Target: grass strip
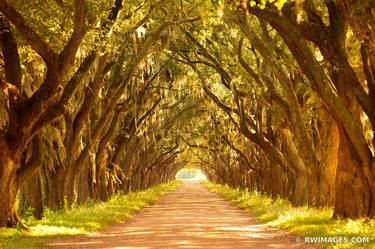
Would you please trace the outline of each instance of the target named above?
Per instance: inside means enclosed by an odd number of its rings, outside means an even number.
[[[217,193],[252,214],[259,222],[280,228],[285,229],[294,234],[304,238],[307,237],[322,237],[337,238],[342,237],[348,238],[349,242],[352,238],[359,241],[368,238],[370,242],[362,243],[324,243],[319,245],[329,248],[339,249],[356,248],[375,248],[375,220],[363,218],[359,219],[333,219],[333,208],[316,208],[305,206],[297,207],[293,207],[291,203],[285,199],[279,198],[274,199],[255,190],[239,189],[232,188],[227,185],[220,185],[205,181],[204,184],[211,192]]]
[[[179,182],[175,181],[173,182],[156,186],[143,191],[132,192],[125,194],[117,194],[113,196],[106,202],[98,202],[90,200],[80,205],[79,207],[68,210],[53,211],[46,209],[42,220],[37,220],[31,216],[25,217],[25,222],[30,227],[29,231],[14,229],[10,229],[4,228],[0,229],[0,248],[5,249],[31,249],[44,248],[47,238],[59,236],[78,235],[86,235],[99,229],[118,223],[122,222],[132,217],[135,212],[153,204],[158,200],[160,196],[167,192],[174,190],[179,186]]]

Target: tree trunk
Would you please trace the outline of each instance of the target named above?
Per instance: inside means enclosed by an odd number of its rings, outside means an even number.
[[[38,174],[36,174],[28,180],[28,182],[22,185],[20,190],[19,197],[19,213],[23,215],[24,213],[28,211],[29,208],[33,208],[32,214],[38,219],[42,219],[43,210],[42,195],[41,190],[40,179]]]
[[[101,152],[98,151],[99,154],[96,155],[95,164],[93,170],[94,171],[95,169],[95,172],[93,182],[94,180],[93,185],[94,197],[103,201],[106,201],[108,197],[107,190],[108,178],[106,175],[108,160],[108,156],[109,158],[108,152],[105,150]]]
[[[82,171],[79,177],[78,176],[79,182],[79,184],[77,184],[77,203],[81,203],[85,201],[90,198],[90,194],[89,174],[89,166],[86,166],[82,168]],[[87,160],[87,164],[90,164],[89,160],[88,162]]]
[[[319,173],[320,177],[321,200],[320,205],[333,207],[335,202],[336,174],[338,163],[338,155],[340,139],[340,135],[338,127],[334,120],[326,110],[322,109],[319,113],[319,120],[317,129],[319,132],[317,136],[316,140],[318,144],[316,147],[317,153],[321,163],[321,168]]]
[[[102,166],[99,170],[97,180],[97,187],[100,201],[106,201],[108,198],[109,197],[107,189],[109,178],[106,173],[106,171]]]
[[[15,227],[19,219],[16,209],[16,196],[18,191],[19,185],[17,179],[16,168],[17,170],[17,162],[13,159],[7,142],[4,137],[0,137],[0,201],[0,227]]]
[[[108,198],[107,190],[108,178],[106,174],[108,161],[108,156],[107,152],[103,152],[101,157],[99,159],[98,156],[100,155],[97,155],[95,162],[92,162],[92,174],[91,172],[92,178],[92,198],[97,199],[102,201],[106,201]]]
[[[39,173],[40,178],[41,188],[43,199],[43,204],[49,208],[53,210],[63,209],[64,205],[64,180],[66,177],[66,171],[62,168],[57,168],[54,172],[49,169],[45,164],[41,169]]]
[[[354,148],[351,145],[345,132],[341,130],[340,132],[341,136],[339,154],[339,159],[336,177],[336,197],[334,211],[335,216],[355,218],[359,218],[365,216],[374,216],[374,199],[375,195],[374,182],[374,178],[372,174],[370,176],[366,176],[362,166]]]
[[[68,207],[69,208],[77,204],[77,188],[76,184],[80,183],[79,182],[79,180],[76,174],[76,170],[73,167],[73,165],[70,165],[70,168],[68,169],[68,173],[65,180],[64,181],[64,200],[66,200]]]
[[[292,132],[289,129],[285,128],[282,131],[282,137],[285,150],[286,157],[289,163],[294,169],[293,178],[295,181],[295,187],[292,199],[293,204],[300,205],[307,204],[309,194],[307,189],[308,187],[307,180],[308,170],[305,164],[298,151],[293,139],[294,139]]]

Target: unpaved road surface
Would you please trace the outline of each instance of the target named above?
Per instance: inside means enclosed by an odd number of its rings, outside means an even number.
[[[257,222],[246,212],[215,194],[210,192],[199,183],[185,182],[176,190],[161,197],[157,204],[141,211],[133,218],[121,224],[115,225],[105,229],[88,237],[72,237],[55,239],[49,242],[49,248],[58,249],[130,249],[173,248],[232,249],[248,249],[254,248],[258,249],[277,248],[283,249],[290,248],[314,248],[307,245],[296,242],[296,236],[287,233]]]

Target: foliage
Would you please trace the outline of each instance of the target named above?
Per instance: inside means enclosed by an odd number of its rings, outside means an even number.
[[[201,168],[210,180],[235,187],[256,188],[273,196],[281,196],[296,205],[334,206],[335,214],[350,217],[375,216],[374,136],[375,118],[375,73],[373,5],[368,1],[269,0],[185,1],[148,0],[114,1],[77,0],[15,1],[0,0],[2,37],[0,62],[1,86],[0,107],[1,141],[0,170],[12,174],[12,179],[1,180],[0,194],[8,203],[0,203],[0,208],[9,211],[0,213],[0,226],[16,226],[18,218],[15,208],[17,192],[21,184],[32,185],[26,180],[38,172],[39,189],[24,196],[22,211],[28,222],[33,223],[30,212],[40,212],[41,208],[28,209],[28,206],[46,205],[52,209],[67,208],[90,197],[96,200],[86,202],[87,207],[95,205],[97,199],[104,199],[118,192],[144,188],[172,179],[180,168],[191,165]],[[39,198],[37,205],[31,197]]]

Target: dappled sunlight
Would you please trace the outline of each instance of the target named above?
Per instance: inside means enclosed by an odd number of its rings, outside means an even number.
[[[242,231],[249,232],[247,231],[254,232],[258,232],[262,230],[267,225],[261,224],[257,224],[259,225],[255,225],[243,227],[228,227],[220,228],[220,230],[233,231]]]
[[[31,236],[48,236],[55,235],[53,236],[62,235],[72,235],[83,234],[85,233],[83,229],[71,228],[67,227],[51,226],[39,225],[35,225],[37,226],[32,227],[30,233]]]
[[[35,220],[34,218],[26,220],[29,230],[9,229],[0,229],[0,249],[20,249],[45,248],[44,243],[50,243],[52,247],[57,249],[64,248],[68,248],[72,245],[79,248],[95,248],[102,249],[107,238],[116,240],[117,236],[124,234],[120,231],[103,234],[99,232],[93,232],[100,228],[123,222],[131,217],[133,213],[153,203],[163,194],[176,188],[180,183],[176,181],[166,184],[162,184],[144,191],[133,192],[126,194],[117,194],[111,197],[109,201],[100,203],[90,204],[86,203],[76,208],[65,211],[60,210],[54,211],[46,209],[42,220]],[[130,232],[129,235],[142,236],[152,233],[144,230]],[[71,238],[77,238],[78,235],[87,238],[98,238],[100,235],[100,240],[82,240],[71,242]],[[123,248],[124,242],[120,244],[116,243],[116,247]]]
[[[375,244],[375,0],[196,0],[188,1],[168,0],[70,0],[0,0],[0,227],[8,227],[14,230],[0,230],[0,249],[24,249],[15,244],[27,242],[27,249],[36,249],[30,244],[48,241],[50,248],[63,249],[164,248],[308,248],[310,243],[332,244],[335,249],[341,248],[342,240],[301,240],[305,245],[297,244],[294,236],[366,236],[371,247]],[[176,190],[159,200],[160,195]],[[214,189],[223,196],[208,192]],[[344,243],[360,243],[352,240]]]
[[[234,247],[239,249],[258,248],[310,248],[294,242],[295,238],[291,235],[264,224],[259,224],[247,213],[216,195],[207,191],[200,183],[188,182],[183,182],[183,186],[161,198],[157,204],[147,208],[136,215],[127,222],[110,227],[97,234],[91,234],[86,237],[75,238],[70,240],[62,239],[49,244],[52,249],[71,248],[103,249],[126,248],[173,248],[230,249]]]
[[[220,194],[228,200],[242,207],[255,216],[259,220],[267,224],[259,224],[260,227],[269,225],[275,227],[275,231],[278,228],[286,229],[293,234],[297,234],[302,237],[328,237],[332,238],[343,237],[349,238],[354,237],[374,238],[374,228],[375,223],[371,220],[363,218],[354,220],[348,219],[332,219],[333,213],[333,209],[328,207],[322,208],[316,208],[307,206],[293,207],[288,201],[278,198],[273,201],[269,196],[263,195],[256,191],[251,191],[231,188],[227,185],[223,185],[208,183],[204,184],[212,191]],[[244,232],[248,232],[248,236],[255,237],[259,235],[263,238],[269,237],[269,234],[254,233],[253,227],[255,231],[259,230],[253,225],[249,227],[226,227],[221,229],[230,230],[239,230]],[[334,244],[334,248],[374,248],[373,238],[369,245],[349,243],[338,243]],[[331,245],[331,243],[325,243],[323,246]]]

